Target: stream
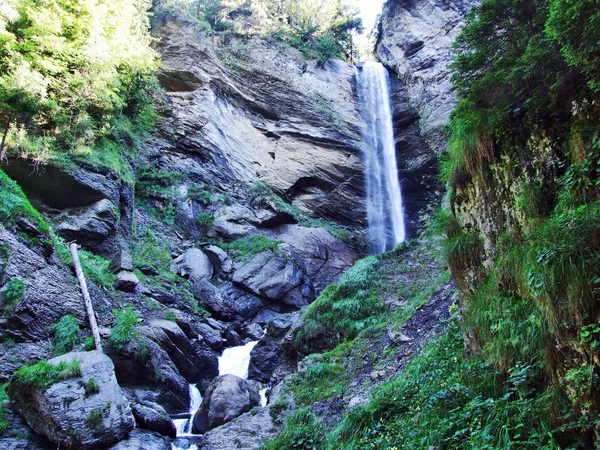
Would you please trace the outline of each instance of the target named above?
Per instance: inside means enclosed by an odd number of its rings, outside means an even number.
[[[244,345],[225,349],[222,355],[218,358],[219,368],[219,375],[231,374],[247,380],[250,361],[251,350],[258,344],[258,341],[253,341]],[[198,448],[196,444],[190,442],[186,439],[178,439],[181,438],[187,438],[197,436],[192,434],[192,425],[194,416],[201,406],[202,400],[202,396],[196,385],[190,383],[189,388],[190,401],[189,418],[177,419],[172,420],[176,424],[177,433],[177,437],[176,441],[172,443],[172,450],[197,450]],[[260,392],[261,402],[261,406],[267,406],[267,388],[261,388]]]

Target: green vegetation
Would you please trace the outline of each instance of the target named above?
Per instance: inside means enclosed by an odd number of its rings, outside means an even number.
[[[142,282],[160,289],[173,293],[180,302],[190,305],[193,311],[199,315],[202,311],[190,290],[191,286],[189,281],[182,278],[170,271],[169,267],[172,261],[170,248],[164,239],[159,239],[160,234],[144,226],[138,226],[136,234],[136,241],[134,246],[133,259],[136,274]],[[144,267],[150,267],[159,274],[155,276],[146,276],[139,270]]]
[[[600,244],[598,239],[600,214],[600,114],[597,105],[600,82],[600,14],[596,2],[585,0],[485,0],[473,9],[455,45],[456,56],[452,77],[461,99],[451,118],[449,155],[442,163],[443,178],[449,183],[451,207],[474,200],[480,203],[471,213],[476,218],[483,208],[509,203],[513,210],[498,210],[492,223],[459,223],[451,214],[442,219],[446,238],[445,251],[452,271],[463,294],[463,322],[472,347],[481,349],[481,355],[506,379],[526,369],[531,389],[519,407],[519,415],[536,418],[543,429],[523,420],[521,437],[510,431],[514,425],[508,413],[496,420],[505,427],[505,441],[495,437],[495,448],[519,445],[523,448],[591,448],[599,445],[594,429],[600,409],[598,398],[600,317],[596,306],[600,298]],[[544,417],[539,415],[540,406],[552,398],[553,405]],[[538,440],[533,439],[532,429],[540,433]],[[504,186],[507,192],[499,193],[498,186]],[[481,236],[487,239],[485,250]]]
[[[323,401],[337,395],[342,395],[349,380],[343,366],[343,358],[331,358],[333,360],[338,359],[340,362],[316,362],[309,365],[306,371],[298,373],[294,379],[290,383],[286,385],[286,391],[291,393],[298,405],[307,406],[318,401]]]
[[[101,433],[105,428],[103,417],[104,417],[104,411],[101,409],[92,410],[86,420],[86,424],[90,430],[96,433]]]
[[[315,302],[310,305],[304,317],[304,325],[296,336],[296,343],[298,350],[305,354],[331,349],[342,342],[355,338],[360,331],[376,323],[381,319],[377,316],[387,311],[387,307],[378,294],[376,285],[379,281],[380,260],[373,255],[359,261],[343,275],[338,285],[331,285],[326,288]]]
[[[246,34],[246,22],[251,15],[255,29],[258,25],[260,34],[273,41],[282,41],[303,52],[307,58],[316,59],[322,65],[330,58],[351,58],[355,56],[355,50],[351,32],[362,29],[362,22],[355,4],[349,1],[329,0],[318,2],[307,0],[248,0],[225,1],[219,0],[188,0],[184,1],[162,0],[155,5],[155,27],[161,26],[169,17],[183,15],[187,16],[188,20],[195,21],[199,29],[209,33],[234,33],[241,36]]]
[[[10,250],[7,244],[0,244],[0,285],[2,285],[4,278],[6,274],[6,271],[10,257]]]
[[[165,315],[165,320],[174,321],[176,321],[177,317],[174,311],[170,310],[171,311],[167,311],[167,312]]]
[[[87,397],[96,394],[100,392],[100,385],[97,379],[93,378],[90,378],[90,379],[83,383],[86,398]]]
[[[110,336],[108,340],[110,346],[119,352],[123,350],[128,344],[137,339],[139,332],[136,328],[138,324],[139,316],[133,309],[133,307],[129,306],[119,311],[113,309],[113,315],[115,318],[115,323],[111,330]]]
[[[192,185],[188,187],[188,198],[192,199],[198,203],[202,206],[207,206],[211,204],[212,200],[212,191],[209,186],[205,185]]]
[[[324,449],[325,429],[325,424],[321,421],[307,408],[301,408],[291,413],[287,419],[285,428],[279,436],[265,443],[260,450],[320,450]]]
[[[63,380],[80,377],[81,375],[81,367],[78,361],[68,362],[61,362],[57,364],[51,364],[46,361],[41,361],[35,364],[23,366],[15,373],[14,377],[22,385],[38,388],[42,391],[46,391],[49,387],[58,382]],[[12,383],[9,387],[9,393],[13,387]]]
[[[101,287],[108,289],[114,289],[115,276],[110,270],[110,261],[87,250],[79,249],[78,252],[83,273],[86,278]],[[73,267],[74,264],[68,247],[60,242],[55,245],[56,256],[65,264]]]
[[[26,288],[21,280],[17,278],[11,278],[2,289],[0,292],[4,309],[6,315],[10,315],[14,310],[20,301],[22,301],[24,297]]]
[[[201,213],[197,218],[197,222],[202,236],[206,236],[208,233],[213,224],[214,224],[215,218],[213,214],[205,213]]]
[[[75,317],[71,314],[67,314],[61,318],[58,322],[54,324],[52,328],[54,333],[54,350],[56,355],[61,355],[71,351],[75,345],[79,344],[80,340],[79,335],[79,326]]]
[[[21,216],[31,221],[38,229],[41,233],[49,233],[49,228],[46,222],[30,203],[17,183],[12,180],[0,169],[0,222],[7,226],[15,223]]]
[[[233,257],[243,262],[246,262],[254,256],[265,251],[271,251],[275,252],[278,251],[278,245],[282,242],[270,239],[262,235],[257,234],[244,237],[228,243],[219,243],[219,245],[222,249],[230,251],[232,253]]]
[[[178,172],[172,172],[161,170],[152,165],[145,164],[139,167],[136,172],[136,178],[135,193],[137,198],[146,199],[154,197],[159,198],[170,199],[174,194],[173,187],[178,185],[184,182],[186,178],[185,174]]]
[[[37,163],[68,165],[78,162],[111,171],[132,183],[131,169],[127,161],[139,147],[143,132],[151,128],[154,114],[149,94],[154,90],[152,74],[156,66],[155,55],[150,48],[147,13],[150,3],[146,1],[121,0],[109,2],[74,4],[67,0],[42,3],[31,0],[16,0],[7,4],[0,16],[0,119],[3,132],[3,146],[0,150],[0,157],[7,155],[30,159]]]
[[[0,384],[0,437],[7,432],[10,426],[10,425],[6,411],[4,409],[4,401],[9,400],[8,395],[6,391],[7,384]]]
[[[94,340],[95,339],[91,336],[87,336],[84,341],[84,350],[87,351],[94,351],[96,348]]]

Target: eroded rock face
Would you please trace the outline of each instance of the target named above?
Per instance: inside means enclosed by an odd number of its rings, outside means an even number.
[[[164,116],[159,125],[160,132],[153,145],[156,164],[164,170],[187,173],[192,180],[204,182],[231,192],[239,191],[240,184],[250,185],[258,181],[268,184],[274,191],[299,207],[316,215],[363,227],[366,220],[363,204],[364,191],[360,156],[362,123],[355,93],[355,71],[351,65],[338,60],[330,60],[325,68],[319,68],[314,61],[306,62],[300,53],[286,46],[266,42],[258,38],[239,40],[234,37],[206,36],[180,25],[170,24],[162,29],[163,36],[158,48],[162,58],[162,66],[159,78],[168,92],[167,99],[172,108],[168,116]],[[215,224],[221,233],[233,237],[252,225],[237,226],[217,217]],[[274,217],[265,219],[281,222],[282,218]]]
[[[60,363],[78,361],[81,367],[81,376],[57,382],[44,391],[36,387],[20,383],[18,379],[14,379],[9,386],[9,393],[18,411],[35,431],[46,436],[52,441],[68,448],[90,449],[114,444],[124,438],[134,427],[134,419],[129,404],[116,380],[114,368],[110,358],[100,352],[67,353],[48,362],[54,366]],[[85,387],[92,380],[96,380],[96,388],[86,391]]]
[[[315,299],[314,292],[310,279],[290,261],[273,252],[263,252],[253,257],[250,261],[235,272],[233,276],[233,283],[269,301],[280,302],[291,307],[299,308],[308,304]]]
[[[200,408],[194,417],[192,432],[195,434],[200,434],[229,422],[244,413],[248,412],[254,407],[260,405],[260,396],[257,390],[249,383],[244,379],[231,375],[222,375],[215,379],[208,388],[205,394]]]
[[[173,438],[176,438],[176,428],[174,423],[163,408],[158,404],[151,402],[133,404],[132,410],[135,420],[139,427],[158,432],[161,435]]]
[[[434,151],[439,152],[445,149],[444,127],[448,122],[450,114],[456,103],[455,97],[451,90],[449,66],[452,59],[451,46],[462,27],[466,14],[476,2],[475,0],[458,0],[450,2],[442,0],[394,0],[386,3],[381,27],[381,33],[376,49],[376,54],[381,61],[396,72],[407,89],[411,104],[417,109],[421,118],[421,131],[427,142]]]

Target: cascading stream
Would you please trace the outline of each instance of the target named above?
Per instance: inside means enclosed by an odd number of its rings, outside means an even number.
[[[389,94],[389,83],[387,70],[378,62],[365,62],[358,76],[359,97],[361,101],[364,119],[367,125],[364,135],[365,145],[363,154],[367,195],[367,214],[369,225],[369,248],[372,253],[382,253],[390,250],[405,239],[405,231],[402,198],[398,176]]]

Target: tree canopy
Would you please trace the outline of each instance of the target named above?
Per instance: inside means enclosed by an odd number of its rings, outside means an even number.
[[[147,11],[151,0],[5,0],[0,5],[0,122],[8,128],[6,148],[10,151],[35,158],[44,158],[43,154],[55,151],[66,152],[78,149],[83,152],[103,140],[115,137],[115,116],[128,120],[126,128],[148,120],[149,100],[144,97],[145,87],[156,64],[156,56],[150,48],[149,25]]]

